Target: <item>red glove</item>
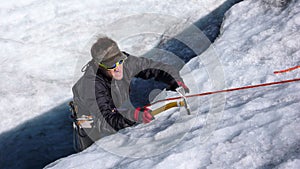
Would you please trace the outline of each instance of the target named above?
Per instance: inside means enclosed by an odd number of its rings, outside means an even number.
[[[189,88],[181,81],[177,81],[178,86],[181,87],[179,86],[183,87],[183,88],[185,91],[185,93],[189,93]]]
[[[134,114],[134,119],[138,122],[143,123],[141,122],[145,123],[148,123],[154,119],[154,118],[151,114],[152,111],[149,109],[145,107],[139,107],[135,109]]]

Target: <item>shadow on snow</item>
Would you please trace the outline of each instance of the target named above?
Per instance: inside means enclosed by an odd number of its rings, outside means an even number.
[[[4,169],[8,168],[12,169],[13,168],[17,169],[26,168],[30,169],[37,168],[42,168],[46,165],[62,157],[75,153],[73,149],[72,134],[72,121],[70,117],[71,114],[69,110],[67,102],[66,102],[58,106],[41,115],[34,118],[24,123],[9,131],[0,134],[0,150],[1,154],[0,159],[0,168]]]
[[[157,48],[160,49],[168,51],[174,54],[180,58],[186,63],[191,59],[194,57],[199,55],[205,51],[210,45],[210,44],[214,42],[219,35],[221,26],[222,24],[225,13],[234,5],[244,0],[228,0],[211,12],[197,21],[193,23],[190,28],[194,27],[197,28],[202,31],[204,37],[205,34],[205,38],[200,40],[202,44],[197,44],[198,49],[195,51],[190,48],[182,42],[178,40],[177,39],[176,37],[180,37],[184,36],[189,35],[191,36],[188,38],[196,38],[189,34],[194,33],[192,32],[188,32],[190,31],[189,27],[176,36],[158,45]],[[196,39],[197,42],[200,39]]]

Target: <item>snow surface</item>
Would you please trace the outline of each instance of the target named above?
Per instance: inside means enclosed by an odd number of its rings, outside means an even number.
[[[107,26],[120,26],[123,20],[150,15],[139,15],[146,13],[158,13],[162,15],[161,19],[167,22],[178,19],[186,25],[206,16],[226,1],[183,0],[179,1],[147,1],[139,2],[120,0],[112,2],[108,1],[91,1],[87,2],[75,1],[31,1],[1,2],[0,20],[1,66],[1,113],[3,120],[0,124],[0,168],[40,168],[48,163],[32,164],[36,160],[56,160],[59,156],[51,156],[53,151],[61,157],[69,155],[50,164],[45,168],[281,168],[299,168],[300,150],[300,110],[299,82],[267,87],[189,99],[192,115],[186,115],[185,109],[171,109],[157,116],[155,120],[149,124],[125,129],[116,134],[102,139],[83,152],[71,155],[70,144],[71,136],[66,133],[71,132],[66,103],[72,97],[70,89],[74,82],[80,75],[79,70],[88,58],[88,47],[93,41],[98,33],[103,31],[119,39],[122,48],[134,54],[144,54],[165,37],[140,35],[129,38],[121,37],[122,33],[116,29],[108,30]],[[192,59],[182,68],[181,73],[192,93],[196,93],[295,78],[299,77],[299,70],[275,76],[273,71],[300,65],[300,47],[300,3],[296,0],[280,5],[275,1],[266,0],[256,1],[246,0],[235,5],[226,13],[219,37],[210,48],[200,55]],[[162,26],[160,32],[170,35],[180,32],[182,28],[172,29]],[[157,99],[176,95],[171,92],[162,92]],[[145,20],[140,25],[155,24]],[[192,47],[202,47],[195,42]],[[183,64],[177,60],[171,64]],[[144,45],[143,40],[149,44]],[[130,31],[125,27],[125,32]],[[133,43],[132,48],[128,44]]]

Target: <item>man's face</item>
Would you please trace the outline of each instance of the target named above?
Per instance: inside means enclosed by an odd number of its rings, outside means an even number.
[[[109,75],[114,79],[117,80],[122,80],[123,76],[123,64],[119,64],[115,69],[111,69],[107,70]]]

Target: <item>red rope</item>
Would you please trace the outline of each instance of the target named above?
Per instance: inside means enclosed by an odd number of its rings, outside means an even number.
[[[261,84],[248,86],[241,87],[237,88],[233,88],[229,89],[216,91],[203,93],[190,95],[185,96],[186,98],[197,97],[202,96],[215,94],[220,93],[235,91],[239,90],[243,90],[247,89],[260,87],[264,86],[268,86],[280,84],[293,82],[300,81],[300,78],[295,78],[297,79],[293,79],[282,81],[274,82]],[[146,106],[147,107],[158,103],[167,101],[176,100],[183,98],[181,95],[180,97],[176,97],[170,98],[165,99],[156,101]]]
[[[274,74],[284,73],[292,71],[296,69],[300,68],[300,65],[297,66],[283,70],[275,71]]]

